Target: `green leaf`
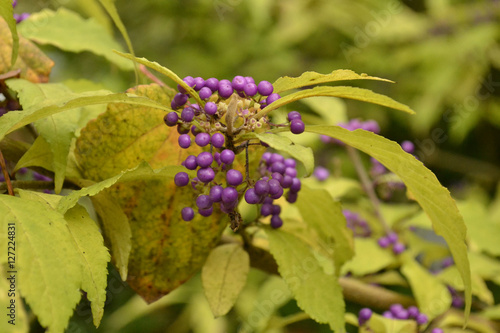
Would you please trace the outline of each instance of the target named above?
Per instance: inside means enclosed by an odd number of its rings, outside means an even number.
[[[494,300],[492,292],[489,290],[487,285],[483,279],[477,274],[473,272],[472,277],[472,294],[478,297],[482,301],[491,306],[494,304]],[[438,273],[437,278],[439,279],[444,283],[452,287],[457,290],[463,291],[464,289],[463,282],[460,277],[459,273],[455,266],[451,266]]]
[[[79,14],[62,7],[55,12],[49,9],[45,9],[37,13],[33,14],[19,26],[19,31],[23,36],[40,44],[46,44],[55,46],[65,51],[73,52],[80,53],[78,52],[88,51],[100,56],[104,57],[124,70],[133,70],[133,63],[122,58],[117,55],[112,51],[113,49],[122,50],[121,45],[115,41],[102,25],[92,18],[85,20]]]
[[[188,85],[178,76],[174,72],[163,66],[162,66],[156,62],[152,62],[144,58],[138,58],[130,54],[123,53],[116,51],[114,52],[128,59],[130,59],[136,62],[144,65],[170,78],[176,83],[181,86],[185,89],[187,93],[195,99],[199,105],[204,105],[204,102],[200,98],[197,92],[193,88]]]
[[[470,252],[469,256],[471,264],[471,268],[472,272],[482,277],[483,279],[492,281],[498,285],[500,285],[500,262],[486,255],[479,253],[474,252]]]
[[[47,142],[42,136],[38,136],[34,142],[31,146],[21,158],[16,165],[14,170],[16,171],[22,168],[28,167],[35,166],[41,167],[47,170],[53,171],[53,154],[50,146]]]
[[[384,106],[409,113],[414,115],[414,111],[407,106],[396,101],[387,96],[376,93],[370,90],[360,88],[344,86],[329,87],[324,86],[306,89],[288,95],[281,98],[267,106],[253,117],[258,119],[272,111],[292,102],[302,99],[312,97],[323,96],[338,97],[352,99],[367,102]]]
[[[307,126],[306,131],[329,136],[342,141],[372,156],[393,172],[399,176],[413,196],[432,221],[435,232],[446,240],[465,285],[466,319],[470,313],[471,299],[471,273],[465,241],[466,235],[465,223],[448,191],[440,184],[435,175],[413,156],[404,152],[399,144],[367,131],[361,130],[349,131],[336,126]]]
[[[314,157],[313,152],[311,148],[302,146],[294,143],[293,141],[286,137],[275,134],[269,133],[252,133],[260,140],[268,144],[270,147],[288,154],[299,161],[304,165],[307,175],[309,175],[313,172],[314,168]]]
[[[344,274],[351,273],[356,276],[363,276],[377,272],[387,267],[395,262],[395,258],[388,249],[383,249],[378,245],[374,239],[366,238],[355,238],[354,243],[355,255],[352,260],[347,262],[343,267],[341,273]]]
[[[412,320],[396,320],[390,319],[374,313],[368,322],[364,325],[360,327],[359,332],[362,333],[414,333],[418,331],[416,321]]]
[[[12,35],[9,26],[6,21],[0,18],[0,73],[5,73],[11,70],[21,69],[20,77],[30,80],[32,82],[47,82],[52,68],[54,66],[54,62],[50,59],[34,44],[25,38],[16,34],[14,37],[19,39],[19,41],[14,41],[14,48],[13,46]],[[17,53],[17,59],[13,66],[12,63],[14,53]],[[19,44],[18,51],[17,48],[17,44]],[[12,15],[9,19],[13,19]]]
[[[83,265],[82,284],[81,289],[87,293],[87,298],[91,303],[94,325],[98,327],[104,312],[104,308],[106,297],[107,275],[107,264],[110,260],[110,256],[104,244],[103,238],[97,226],[82,206],[78,205],[68,211],[65,215],[69,231],[76,244],[77,249],[81,257],[80,261]]]
[[[498,305],[487,308],[481,312],[481,315],[489,319],[494,320],[500,320],[500,304]]]
[[[267,228],[265,230],[269,240],[270,251],[276,260],[279,272],[297,301],[298,306],[308,314],[310,315],[312,319],[320,323],[328,323],[331,329],[337,332],[345,332],[344,316],[345,306],[341,288],[335,275],[326,274],[323,270],[321,265],[311,250],[304,242],[292,235],[284,231]]]
[[[431,320],[449,309],[452,301],[452,297],[445,284],[441,282],[438,278],[425,269],[406,253],[401,270],[402,274],[407,278],[411,287],[413,294],[416,299],[420,311],[428,315],[429,319]]]
[[[201,276],[204,291],[213,314],[216,318],[228,313],[234,305],[238,296],[245,285],[250,267],[249,258],[247,252],[243,250],[240,244],[226,244],[217,247],[210,252],[202,269]]]
[[[0,5],[0,16],[4,19],[8,26],[11,33],[12,45],[13,45],[11,55],[11,67],[13,67],[17,59],[19,48],[19,37],[18,37],[16,21],[13,16],[13,7],[11,1],[3,1]]]
[[[18,286],[19,290],[42,326],[48,328],[50,332],[63,332],[81,296],[79,289],[81,284],[82,268],[80,261],[80,257],[69,234],[66,222],[63,216],[55,211],[49,206],[40,202],[6,195],[0,195],[0,223],[5,226],[9,223],[13,223],[16,227],[17,235],[16,243],[17,247],[17,264],[15,268],[18,273]]]
[[[352,231],[348,228],[339,202],[334,201],[326,190],[318,189],[312,189],[303,185],[298,199],[296,203],[302,216],[304,221],[311,227],[316,230],[322,243],[329,253],[333,253],[336,274],[338,275],[343,264],[354,256],[354,247]]]
[[[170,109],[161,104],[147,98],[126,93],[111,94],[106,91],[96,91],[92,92],[86,92],[78,94],[68,94],[56,99],[47,99],[22,111],[16,112],[9,112],[0,118],[0,141],[6,135],[34,121],[68,110],[93,105],[113,103],[125,103],[133,105],[139,105],[169,111]],[[11,83],[19,80],[9,80],[7,84],[15,90]]]
[[[132,235],[131,230],[127,216],[111,196],[104,193],[99,193],[91,198],[94,207],[102,222],[102,227],[111,247],[114,263],[118,270],[123,281],[127,280],[128,268],[128,262],[131,249],[131,239]]]
[[[273,85],[275,93],[280,93],[288,90],[325,83],[349,80],[376,80],[394,83],[391,80],[369,76],[365,74],[360,75],[350,70],[340,69],[332,71],[330,74],[322,74],[311,71],[304,72],[300,77],[281,77],[274,82]]]

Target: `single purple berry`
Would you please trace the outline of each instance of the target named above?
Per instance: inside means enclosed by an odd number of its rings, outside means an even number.
[[[363,308],[359,311],[358,318],[358,322],[360,326],[362,326],[371,318],[372,314],[372,310],[368,308]]]
[[[214,186],[210,189],[209,196],[213,203],[214,202],[219,202],[222,200],[221,195],[222,195],[223,187],[219,185],[215,185],[217,186]]]
[[[206,114],[211,115],[215,115],[217,112],[217,105],[213,102],[207,102],[205,105],[204,109]]]
[[[266,203],[261,206],[261,215],[264,216],[268,216],[272,214],[273,212],[273,205],[268,203]]]
[[[289,112],[287,117],[288,119],[288,121],[293,121],[291,120],[297,119],[301,120],[301,114],[297,111],[292,111],[290,112]]]
[[[219,89],[218,87],[219,95],[223,98],[229,98],[233,93],[233,88],[230,84],[224,83],[219,82]]]
[[[225,138],[223,134],[217,132],[212,135],[211,144],[212,142],[213,147],[218,148],[224,147],[223,146],[225,142]]]
[[[417,307],[415,306],[411,306],[407,308],[409,318],[416,318],[419,314],[420,313]]]
[[[258,180],[255,184],[254,189],[255,187],[255,192],[260,196],[264,196],[268,194],[269,192],[269,185],[267,181],[263,180]]]
[[[197,165],[201,167],[201,168],[205,168],[211,165],[213,161],[213,157],[211,153],[209,152],[202,152],[196,157],[196,161]]]
[[[313,173],[314,176],[320,181],[324,181],[328,178],[330,174],[329,170],[321,166],[317,166],[319,167],[316,167]]]
[[[204,183],[208,183],[212,181],[215,177],[215,173],[213,169],[209,167],[205,167],[207,168],[200,168],[197,172],[197,176],[200,181]]]
[[[195,79],[194,77],[194,83],[195,83],[193,87],[196,90],[194,91],[199,91],[203,88],[205,84],[205,80],[204,79],[200,77],[196,77]]]
[[[284,163],[280,162],[276,162],[272,164],[270,169],[271,169],[270,171],[274,173],[275,172],[279,173],[279,174],[283,175],[286,169],[286,167]]]
[[[274,215],[271,217],[271,221],[270,223],[271,227],[275,229],[279,228],[283,225],[283,221],[282,220],[279,216],[280,215]]]
[[[250,76],[246,76],[245,79],[247,83],[255,83],[255,82],[254,78]]]
[[[203,195],[203,194],[199,196],[198,196],[196,200],[196,206],[200,209],[207,209],[211,207],[212,205],[212,201],[208,195]]]
[[[377,242],[380,247],[383,248],[387,248],[390,244],[390,242],[388,238],[386,237],[380,237]]]
[[[198,209],[198,213],[202,216],[207,217],[211,216],[213,212],[213,207],[209,207],[208,209]]]
[[[401,304],[395,303],[397,304],[392,304],[389,309],[391,312],[391,313],[395,315],[397,313],[402,310],[404,310],[404,308]]]
[[[221,195],[222,202],[227,203],[232,203],[237,201],[238,197],[238,191],[235,189],[231,187],[226,187],[228,188],[224,188]]]
[[[386,236],[390,243],[391,244],[395,244],[398,240],[399,239],[397,233],[393,232],[391,232]]]
[[[233,163],[235,156],[234,152],[232,150],[226,149],[222,151],[220,156],[221,162],[225,164],[229,164]]]
[[[227,171],[226,178],[227,184],[233,186],[237,186],[241,184],[243,180],[243,177],[240,171],[233,169],[231,169]]]
[[[303,133],[305,129],[305,125],[303,121],[299,119],[295,119],[290,122],[290,129],[293,134],[299,134]]]
[[[188,95],[181,93],[177,93],[174,97],[174,99],[173,99],[177,105],[181,106],[185,104],[188,100]]]
[[[246,79],[242,76],[235,76],[231,83],[233,88],[238,91],[243,91],[244,88],[246,84]]]
[[[281,183],[283,180],[283,175],[279,174],[281,173],[275,172],[273,173],[272,174],[272,179],[273,179],[277,180],[281,185]]]
[[[172,127],[176,125],[178,121],[179,117],[177,113],[178,112],[169,112],[169,113],[165,115],[164,120],[165,124],[170,127]]]
[[[194,210],[190,207],[185,207],[181,210],[181,214],[184,221],[191,221],[194,217]]]
[[[439,328],[435,328],[431,330],[431,333],[444,333],[443,329]]]
[[[384,317],[390,319],[394,319],[394,316],[391,311],[386,311],[381,315]]]
[[[189,155],[184,162],[184,166],[189,170],[194,170],[198,167],[197,160],[196,156],[192,155]]]
[[[198,146],[203,147],[207,146],[210,142],[211,136],[207,133],[202,132],[202,133],[197,134],[195,138],[195,141]]]
[[[426,314],[420,313],[416,318],[416,320],[417,324],[422,325],[426,324],[428,322],[428,318]]]
[[[244,90],[245,95],[252,97],[256,95],[257,93],[257,85],[256,87],[255,83],[248,83],[244,86]]]
[[[270,152],[266,152],[261,156],[261,160],[266,162],[267,163],[269,162],[272,156],[272,153]]]
[[[178,139],[178,143],[180,147],[185,149],[190,147],[191,143],[191,137],[188,135],[190,134],[181,134]]]
[[[174,177],[174,182],[176,185],[176,186],[180,187],[188,185],[189,181],[189,177],[187,173],[185,172],[178,172]]]
[[[218,89],[219,80],[215,78],[210,78],[205,81],[205,87],[208,87],[212,92],[216,92]]]
[[[356,127],[378,134],[380,132],[380,128],[378,124],[375,120],[369,120],[363,123]]]
[[[258,93],[263,96],[268,96],[273,93],[274,88],[273,87],[271,83],[267,81],[262,81],[257,85]]]
[[[282,97],[280,95],[276,93],[273,93],[269,95],[266,99],[266,101],[268,105],[276,101]]]
[[[290,188],[293,183],[293,178],[287,175],[284,175],[283,180],[279,183],[281,184],[283,188]]]
[[[296,168],[296,161],[292,158],[288,158],[284,160],[284,163],[287,168]]]
[[[401,145],[402,149],[406,152],[411,154],[412,153],[415,151],[415,147],[413,143],[410,141],[406,140],[401,143]]]
[[[277,153],[272,153],[271,157],[269,159],[269,163],[273,164],[274,163],[279,162],[284,163],[285,161],[284,157],[281,155]]]
[[[297,175],[297,170],[295,168],[287,167],[286,167],[285,171],[284,175],[291,176],[289,177],[295,178]],[[286,164],[284,165],[286,166]]]
[[[405,245],[399,242],[398,242],[393,245],[393,252],[396,254],[400,254],[405,251]]]
[[[195,113],[192,107],[187,107],[183,109],[181,113],[181,119],[185,122],[189,123],[190,122],[194,119]]]
[[[283,188],[279,184],[276,188],[271,182],[272,180],[269,181],[270,187],[270,191],[269,191],[271,199],[278,199],[282,196],[284,192]]]
[[[256,204],[260,202],[261,198],[261,196],[260,196],[256,193],[255,188],[249,188],[245,193],[244,197],[246,202],[249,204]]]
[[[399,319],[404,320],[408,319],[409,317],[408,311],[404,309],[402,309],[394,314],[395,318]]]
[[[287,202],[291,203],[295,203],[297,201],[298,197],[298,193],[290,191],[289,191],[286,196],[286,198]]]
[[[290,191],[296,193],[300,191],[301,187],[301,183],[300,179],[296,178],[293,178],[292,183],[292,185],[290,187]]]
[[[201,88],[199,92],[199,97],[203,100],[205,100],[211,97],[212,93],[212,90],[209,88],[205,86],[206,87]]]

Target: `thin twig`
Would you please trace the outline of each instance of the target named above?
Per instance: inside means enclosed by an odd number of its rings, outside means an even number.
[[[151,80],[161,86],[166,86],[166,84],[149,71],[144,65],[140,64],[139,66],[139,70]]]
[[[0,149],[0,167],[2,170],[5,180],[6,185],[9,195],[14,196],[14,193],[12,185],[9,174],[8,173],[5,161],[2,153]]]
[[[357,150],[350,146],[346,145],[346,149],[349,156],[354,165],[356,171],[360,179],[362,186],[364,190],[368,196],[373,206],[375,214],[379,220],[386,233],[390,233],[390,229],[382,214],[380,210],[380,202],[376,194],[372,183],[363,165],[359,154]]]

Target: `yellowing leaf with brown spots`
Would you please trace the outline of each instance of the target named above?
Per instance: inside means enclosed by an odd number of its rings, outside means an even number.
[[[227,223],[216,214],[209,218],[204,218],[198,215],[190,222],[182,221],[180,213],[182,208],[189,205],[194,205],[195,196],[189,187],[177,188],[171,178],[163,180],[149,179],[116,184],[106,191],[122,208],[129,220],[132,236],[132,246],[128,267],[128,284],[148,302],[153,302],[180,285],[187,280],[201,268],[209,252],[218,242],[222,231]],[[175,128],[168,128],[162,121],[166,111],[123,104],[111,104],[106,112],[90,123],[82,130],[81,135],[76,144],[75,154],[84,177],[96,181],[107,179],[126,169],[133,168],[142,161],[147,161],[155,170],[170,165],[179,165],[190,154],[198,154],[192,148],[188,151],[180,149],[177,144],[178,134]],[[130,91],[138,95],[146,96],[165,105],[170,105],[170,100],[173,95],[171,90],[153,84],[146,86],[140,86]]]
[[[16,63],[11,67],[12,44],[13,42],[11,33],[7,24],[3,19],[0,19],[0,73],[4,73],[10,70],[21,69],[21,77],[35,83],[44,82],[48,81],[51,70],[55,63],[49,58],[34,44],[21,36],[19,36],[19,48]]]

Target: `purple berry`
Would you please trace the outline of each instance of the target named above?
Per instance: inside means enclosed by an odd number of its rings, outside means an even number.
[[[175,112],[170,112],[164,116],[164,121],[167,126],[172,127],[176,125],[179,118],[178,114]]]
[[[263,216],[267,216],[272,215],[273,211],[273,205],[268,203],[266,203],[262,205],[261,210],[261,215]]]
[[[431,330],[431,333],[444,333],[443,329],[439,328],[435,328]]]
[[[215,78],[210,78],[205,81],[205,87],[208,87],[212,92],[216,92],[218,89],[219,80]]]
[[[218,185],[214,186],[210,189],[210,191],[209,196],[213,203],[214,202],[219,202],[223,199],[221,197],[223,189],[222,186]]]
[[[205,100],[211,97],[212,93],[212,90],[209,88],[205,86],[206,87],[201,88],[199,92],[199,97],[203,100]]]
[[[235,76],[233,80],[232,81],[232,86],[234,89],[235,90],[239,91],[243,91],[244,88],[246,84],[246,79],[242,76]]]
[[[266,102],[268,105],[281,98],[281,96],[280,95],[276,93],[274,93],[270,94],[266,99]]]
[[[196,156],[192,155],[189,155],[184,162],[184,166],[189,170],[194,170],[198,167],[197,160]]]
[[[205,105],[204,109],[206,114],[211,115],[215,115],[217,111],[217,105],[213,102],[207,102]]]
[[[362,308],[359,312],[358,317],[358,321],[360,326],[364,325],[371,317],[372,315],[372,310],[368,308]]]
[[[245,95],[252,97],[256,95],[257,93],[257,86],[254,84],[256,83],[247,83],[245,86],[243,92],[244,90]]]
[[[402,309],[394,314],[395,318],[399,319],[404,320],[408,319],[409,317],[408,311],[404,309]]]
[[[284,163],[285,161],[284,157],[281,155],[277,153],[272,153],[271,157],[269,159],[269,163],[273,164],[277,162],[279,162]]]
[[[281,184],[283,188],[290,188],[290,187],[293,183],[293,178],[287,175],[285,175],[280,183]]]
[[[291,158],[288,158],[284,160],[284,163],[287,168],[296,168],[296,162],[295,160]]]
[[[286,169],[286,167],[284,163],[280,162],[276,162],[272,164],[270,170],[271,172],[275,173],[275,172],[280,174],[283,175]]]
[[[196,77],[195,79],[194,77],[194,84],[193,89],[194,87],[195,91],[199,91],[203,88],[205,84],[205,80],[204,79],[200,77]]]
[[[200,209],[207,209],[211,207],[212,206],[212,202],[209,196],[207,195],[201,195],[197,197],[196,202],[196,206]]]
[[[198,146],[203,147],[207,146],[210,142],[210,135],[207,133],[202,132],[202,133],[197,134],[195,138],[195,141]]]
[[[268,96],[272,93],[274,89],[271,83],[267,81],[261,81],[257,86],[258,93],[263,96]]]
[[[407,310],[408,312],[408,316],[411,318],[416,318],[420,312],[419,311],[417,307],[415,306],[410,306],[410,308],[409,306]]]
[[[383,237],[379,238],[377,242],[380,247],[382,248],[386,248],[390,245],[390,241],[389,240],[387,237]]]
[[[417,324],[422,325],[426,324],[428,321],[428,319],[427,315],[420,313],[416,318],[416,320]]]
[[[226,187],[228,188],[224,188],[221,195],[222,202],[227,203],[233,203],[237,201],[238,197],[238,191],[235,189],[231,187]]]
[[[207,168],[200,168],[197,172],[197,176],[200,181],[204,183],[208,183],[212,181],[215,177],[215,173],[213,169],[209,167],[205,167]]]
[[[208,209],[198,209],[198,213],[201,215],[205,217],[208,217],[212,215],[213,211],[213,207],[209,207]]]
[[[191,76],[186,76],[183,80],[188,86],[193,87],[195,83],[193,77]],[[177,84],[178,91],[181,93],[186,93],[186,91],[182,86],[178,85]]]
[[[257,193],[256,194],[255,188],[249,188],[245,193],[244,198],[245,196],[245,201],[249,204],[256,204],[260,202],[261,198]]]
[[[290,129],[293,134],[299,134],[303,133],[305,129],[305,125],[302,120],[298,119],[295,119],[290,122]]]
[[[246,76],[245,79],[247,83],[255,83],[255,79],[254,81],[253,77],[249,76]]]
[[[388,241],[389,239],[390,244],[394,244],[398,241],[398,237],[397,233],[393,232],[390,232],[387,236]]]
[[[292,185],[290,187],[290,191],[296,193],[300,191],[301,187],[301,183],[300,179],[296,178],[293,178],[292,183]]]
[[[287,167],[286,167],[285,171],[284,175],[291,176],[289,177],[295,178],[297,175],[297,170],[295,168]],[[286,166],[286,164],[284,165]]]
[[[329,178],[330,172],[326,168],[319,166],[317,167],[316,167],[313,173],[314,176],[320,181],[324,181]]]
[[[415,148],[414,144],[410,141],[406,140],[401,143],[401,146],[404,151],[411,154],[412,153],[415,151]]]
[[[288,119],[288,121],[293,121],[291,120],[297,119],[301,120],[301,114],[297,111],[292,111],[290,112],[289,112],[287,117]]]
[[[278,199],[283,195],[284,191],[282,187],[281,186],[277,188],[276,188],[274,193],[271,194],[271,188],[270,191],[270,197],[273,199]]]
[[[394,315],[399,312],[405,309],[404,308],[401,304],[392,304],[389,309],[393,315]]]
[[[173,99],[175,103],[179,106],[181,106],[185,104],[188,100],[188,95],[181,93],[177,93],[174,97]]]
[[[191,143],[191,137],[188,135],[190,134],[181,134],[178,139],[178,143],[180,147],[185,149],[190,147]]]
[[[234,152],[232,150],[226,149],[222,151],[220,156],[221,162],[225,164],[229,164],[233,163],[235,156]]]
[[[263,180],[258,180],[255,184],[254,189],[255,187],[255,192],[260,196],[264,196],[268,194],[269,192],[269,185],[267,181]]]
[[[380,128],[378,124],[375,120],[369,120],[357,126],[356,127],[378,134],[380,132]]]
[[[281,173],[275,172],[273,173],[272,174],[272,179],[273,179],[277,180],[281,185],[281,183],[283,180],[283,175],[279,174]]]
[[[287,194],[286,198],[287,202],[291,203],[295,203],[296,202],[298,198],[298,194],[295,192],[289,191]]]
[[[218,91],[219,89],[219,95],[223,98],[229,98],[233,93],[233,88],[230,84],[224,83],[219,82],[219,86]]]
[[[189,181],[189,177],[187,173],[185,172],[178,172],[174,177],[174,182],[176,185],[176,186],[180,187],[188,185]]]
[[[271,218],[271,224],[270,222],[271,227],[275,229],[279,228],[283,225],[283,221],[282,220],[279,216],[280,215],[273,215]]]
[[[243,177],[240,171],[233,169],[231,169],[227,171],[226,178],[227,184],[233,186],[237,186],[241,184],[243,180]]]
[[[213,161],[213,157],[211,153],[209,152],[202,152],[196,157],[196,161],[197,165],[201,167],[201,168],[205,168],[211,165]]]
[[[225,142],[225,138],[223,134],[219,133],[214,133],[211,140],[213,147],[218,148],[224,147],[223,146]]]
[[[381,315],[384,317],[390,319],[394,319],[394,316],[391,311],[386,311]]]
[[[261,160],[266,162],[267,163],[269,162],[272,156],[272,153],[270,152],[267,152],[263,153],[263,154],[261,158]]]
[[[183,109],[181,113],[181,119],[185,122],[189,123],[190,122],[194,119],[195,113],[192,107],[187,107]]]
[[[393,245],[393,252],[396,254],[400,254],[405,251],[405,245],[399,242],[398,242]]]
[[[194,210],[190,207],[185,207],[181,210],[181,214],[184,221],[191,221],[194,217]]]

